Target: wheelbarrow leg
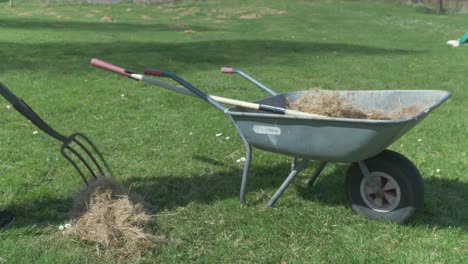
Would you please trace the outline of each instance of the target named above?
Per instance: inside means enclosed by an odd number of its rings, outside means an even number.
[[[291,160],[291,171],[296,167],[298,160],[298,158],[297,157],[293,157]]]
[[[240,201],[241,205],[245,205],[246,203],[246,191],[248,176],[250,166],[252,155],[252,149],[250,145],[245,141],[244,141],[246,149],[246,159],[244,164],[242,180],[241,184],[240,195]]]
[[[229,118],[238,131],[241,138],[244,144],[246,152],[246,154],[243,171],[242,180],[240,190],[240,204],[245,206],[246,202],[246,192],[248,177],[249,170],[252,157],[252,148],[251,146],[241,132],[237,124],[232,117],[232,116],[228,115]]]
[[[327,162],[321,162],[311,177],[307,184],[310,187],[314,184],[316,180],[324,168],[326,166]]]
[[[273,206],[292,181],[303,168],[309,160],[303,160],[293,168],[291,172],[286,179],[282,184],[280,187],[272,197],[265,207],[269,207]]]

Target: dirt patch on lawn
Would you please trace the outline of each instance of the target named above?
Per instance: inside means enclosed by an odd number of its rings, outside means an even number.
[[[262,17],[262,15],[258,13],[248,13],[250,14],[245,14],[240,16],[239,18],[242,19],[248,19],[246,20],[254,19],[258,19]]]
[[[389,113],[382,109],[374,108],[372,109],[359,107],[352,103],[335,91],[329,91],[314,89],[303,96],[296,101],[286,106],[290,109],[298,111],[322,116],[340,118],[370,119],[377,120],[393,120],[411,117],[420,112],[420,110],[417,106],[401,107]]]
[[[254,19],[258,19],[270,15],[284,15],[288,13],[284,10],[275,9],[268,7],[262,6],[264,7],[251,8],[239,6],[240,7],[232,8],[227,7],[223,8],[214,8],[204,11],[206,17],[210,17],[212,19],[223,20],[233,18],[243,19],[245,20]]]
[[[286,11],[282,10],[277,10],[272,8],[266,7],[261,7],[255,12],[249,13],[239,16],[240,19],[256,19],[261,18],[266,15],[282,15],[286,14]]]
[[[200,8],[196,7],[192,7],[190,8],[169,8],[163,9],[163,12],[168,13],[174,14],[176,15],[172,18],[175,19],[179,19],[188,16],[192,16],[200,12]]]
[[[70,19],[70,17],[68,16],[61,15],[57,15],[56,18],[59,19]]]
[[[267,7],[260,7],[260,13],[266,15],[285,15],[287,12],[284,10],[279,10]]]
[[[107,22],[112,22],[113,20],[113,18],[108,16],[104,16],[100,18],[100,21]]]
[[[21,16],[26,17],[31,16],[31,12],[22,12],[17,14],[19,16]]]

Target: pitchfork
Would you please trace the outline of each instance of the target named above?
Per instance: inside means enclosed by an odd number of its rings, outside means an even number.
[[[27,103],[15,95],[5,86],[0,81],[0,94],[11,103],[14,108],[40,129],[50,136],[62,142],[61,153],[73,166],[87,185],[88,183],[88,178],[97,178],[101,176],[107,176],[112,177],[111,171],[107,163],[104,159],[102,155],[92,141],[87,137],[81,133],[74,133],[67,137],[59,133],[51,127],[36,114]],[[89,177],[86,177],[83,170],[87,170],[89,173]],[[79,166],[76,160],[79,160],[83,166]],[[97,159],[93,154],[97,155]]]

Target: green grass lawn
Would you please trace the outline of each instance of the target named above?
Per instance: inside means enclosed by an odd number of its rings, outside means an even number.
[[[138,261],[142,263],[304,263],[311,262],[344,263],[464,263],[468,262],[468,204],[467,75],[468,47],[452,48],[444,43],[466,33],[466,14],[437,15],[416,7],[398,5],[395,1],[251,1],[230,0],[226,1],[181,1],[175,4],[156,6],[128,4],[106,5],[74,4],[35,4],[19,1],[15,8],[10,8],[7,1],[0,1],[0,81],[21,97],[57,130],[67,135],[77,131],[84,132],[99,146],[117,178],[160,209],[156,216],[155,230],[169,239],[140,258],[118,258],[114,252],[101,249],[94,244],[61,235],[58,226],[66,222],[72,195],[83,184],[75,171],[59,153],[60,144],[36,128],[0,98],[0,207],[14,210],[18,216],[13,226],[0,232],[0,263],[68,263]],[[279,93],[317,87],[336,90],[361,89],[442,89],[452,92],[452,98],[389,148],[407,156],[419,168],[425,183],[425,203],[423,212],[403,226],[383,221],[370,221],[354,213],[347,203],[343,180],[349,164],[335,164],[327,167],[312,189],[306,185],[312,166],[299,175],[274,208],[264,209],[264,205],[289,172],[289,157],[254,149],[247,207],[240,207],[238,197],[243,164],[235,161],[245,155],[242,142],[228,118],[203,101],[164,90],[146,83],[132,81],[90,66],[89,61],[93,56],[140,72],[147,67],[159,68],[176,73],[208,93],[245,100],[253,100],[269,96],[238,76],[220,75],[219,66],[236,67],[252,75]]]

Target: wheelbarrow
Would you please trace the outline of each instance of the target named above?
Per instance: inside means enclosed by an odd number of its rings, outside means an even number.
[[[61,134],[55,130],[36,114],[28,104],[14,94],[4,85],[0,82],[0,94],[20,113],[40,129],[48,135],[61,142],[62,144],[60,152],[78,173],[86,185],[92,179],[105,176],[112,177],[112,173],[108,165],[103,156],[92,141],[88,137],[81,133],[74,133],[69,136],[66,136]]]
[[[422,209],[424,196],[424,186],[420,173],[414,164],[400,153],[385,149],[425,118],[428,114],[451,96],[450,92],[439,90],[431,90],[337,91],[341,96],[359,108],[379,108],[387,112],[400,108],[413,109],[412,116],[395,120],[374,120],[347,118],[334,118],[312,115],[294,115],[286,114],[286,107],[309,91],[297,91],[278,94],[271,89],[240,70],[232,68],[221,68],[222,73],[236,73],[250,81],[258,87],[268,93],[270,97],[255,101],[256,109],[250,105],[245,106],[233,100],[236,107],[226,108],[219,102],[231,103],[221,97],[208,95],[175,74],[159,70],[146,69],[142,75],[97,59],[92,59],[91,65],[120,74],[136,80],[141,80],[177,92],[201,98],[228,116],[238,131],[245,146],[246,154],[240,191],[240,203],[245,204],[249,170],[252,157],[252,147],[293,157],[292,168],[290,173],[268,202],[267,207],[273,206],[300,171],[312,160],[319,161],[318,166],[308,182],[311,187],[328,162],[341,163],[352,163],[346,174],[345,181],[346,194],[353,210],[372,219],[384,219],[398,223],[403,223]],[[171,78],[184,87],[175,86],[150,77],[148,75]]]

